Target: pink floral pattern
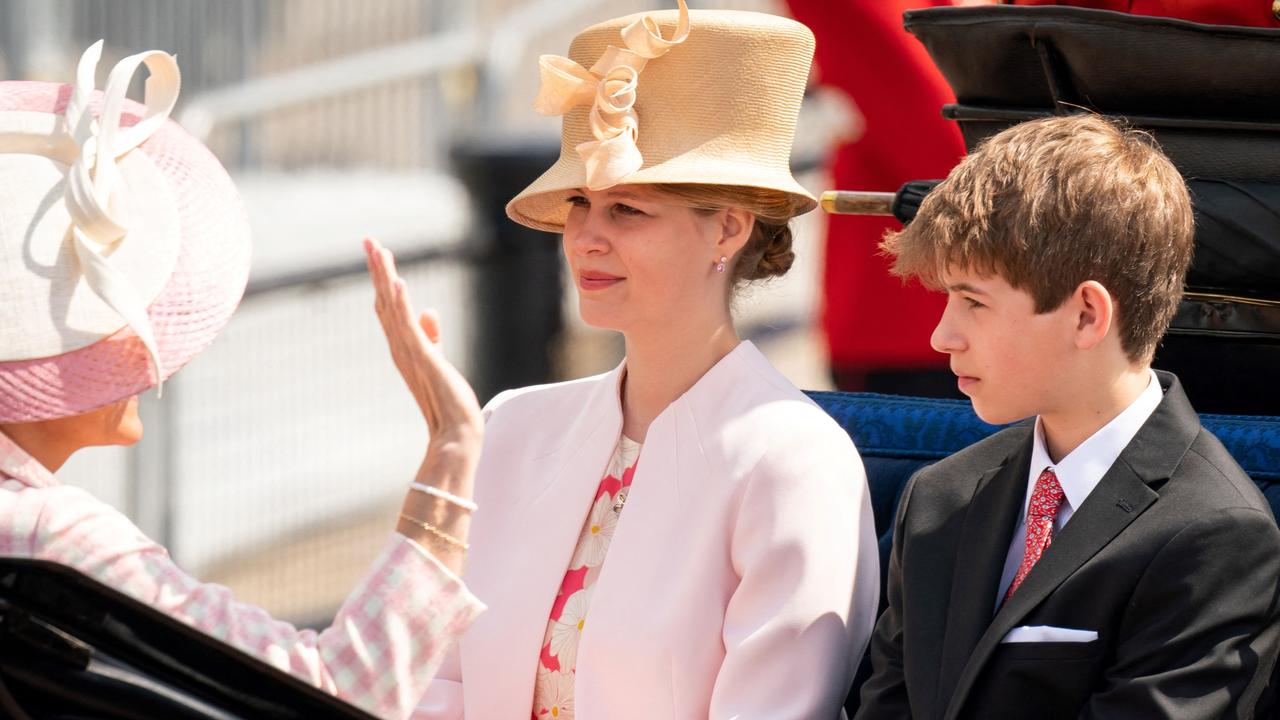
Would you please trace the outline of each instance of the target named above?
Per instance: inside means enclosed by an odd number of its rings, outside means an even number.
[[[623,435],[598,488],[595,500],[579,538],[578,544],[553,605],[539,660],[532,712],[532,720],[572,720],[574,716],[574,682],[579,641],[586,624],[588,608],[596,580],[603,564],[634,476],[641,446]]]
[[[1021,564],[1004,597],[1005,602],[1012,596],[1051,543],[1055,518],[1065,497],[1064,492],[1056,475],[1052,469],[1046,468],[1037,479],[1027,511],[1024,555]]]

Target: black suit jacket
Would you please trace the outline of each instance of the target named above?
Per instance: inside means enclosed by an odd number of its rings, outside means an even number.
[[[918,473],[909,483],[899,507],[888,574],[888,605],[872,637],[873,676],[864,684],[857,720],[984,718],[1251,718],[1265,690],[1280,646],[1280,531],[1263,497],[1214,436],[1202,429],[1175,376],[1158,373],[1166,396],[1057,537],[1011,599],[995,611],[999,580],[1025,496],[1032,445],[1032,425],[1024,424],[998,433]],[[1000,644],[1013,627],[1041,625],[1097,631],[1099,639],[1086,643],[1065,642]]]

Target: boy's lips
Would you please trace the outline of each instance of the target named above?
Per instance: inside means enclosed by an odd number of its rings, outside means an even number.
[[[979,381],[979,378],[960,374],[957,374],[957,386],[962,392]]]

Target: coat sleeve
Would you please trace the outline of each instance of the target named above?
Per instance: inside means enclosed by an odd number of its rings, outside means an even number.
[[[1115,641],[1115,658],[1105,672],[1102,691],[1092,696],[1081,718],[1154,717],[1185,719],[1254,717],[1280,651],[1280,531],[1268,512],[1242,508],[1211,513],[1179,531],[1156,556],[1137,585]]]
[[[255,606],[236,601],[227,587],[198,581],[177,567],[164,548],[147,538],[126,517],[77,488],[61,487],[37,492],[48,493],[31,536],[30,556],[67,564],[96,579],[381,718],[407,718],[457,636],[467,629],[483,607],[456,578],[418,544],[394,534],[366,575],[339,610],[331,626],[319,632],[293,627]]]
[[[723,627],[724,659],[714,683],[709,715],[714,720],[753,720],[826,719],[840,717],[856,665],[866,646],[877,604],[879,576],[873,515],[863,466],[849,438],[837,426],[822,426],[818,432],[799,433],[795,443],[775,443],[746,478],[731,541],[731,562],[740,580],[727,603]]]
[[[899,504],[895,518],[891,553],[887,570],[887,608],[877,621],[871,641],[871,651],[873,674],[863,685],[860,691],[860,704],[854,720],[899,720],[912,717],[905,681],[903,666],[902,538],[904,534],[905,520],[910,498],[919,474],[919,470],[908,482]]]

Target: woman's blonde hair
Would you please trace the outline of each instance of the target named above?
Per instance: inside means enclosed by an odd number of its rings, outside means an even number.
[[[790,194],[775,190],[728,185],[686,184],[653,184],[649,188],[697,211],[710,213],[729,207],[739,207],[752,213],[755,218],[755,225],[750,237],[734,262],[732,268],[731,285],[781,276],[789,270],[794,261],[790,220],[799,212],[798,201]]]

